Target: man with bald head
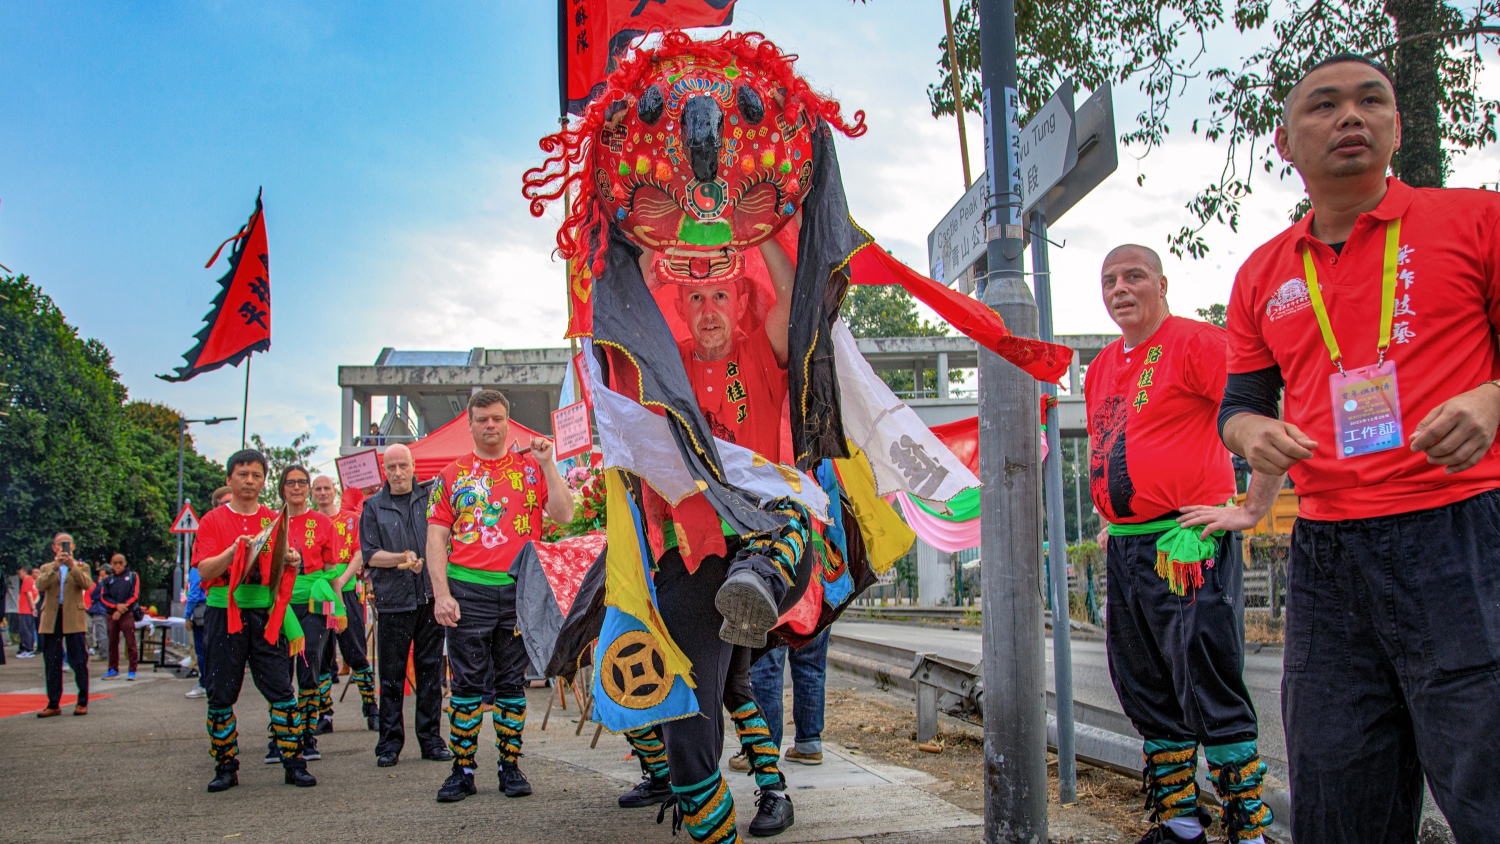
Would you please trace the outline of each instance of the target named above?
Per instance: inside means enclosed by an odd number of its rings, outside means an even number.
[[[1147,785],[1155,827],[1140,841],[1161,844],[1205,841],[1210,817],[1196,806],[1197,747],[1202,744],[1222,804],[1225,836],[1232,842],[1258,842],[1271,814],[1259,799],[1264,766],[1257,755],[1257,718],[1241,675],[1243,642],[1233,600],[1241,587],[1241,566],[1226,532],[1253,527],[1268,509],[1282,483],[1280,474],[1255,474],[1246,507],[1223,507],[1237,492],[1230,455],[1219,440],[1215,424],[1225,383],[1226,332],[1214,325],[1171,315],[1166,300],[1168,285],[1159,256],[1147,247],[1129,244],[1108,253],[1101,272],[1103,301],[1123,336],[1104,348],[1088,369],[1085,384],[1090,444],[1090,489],[1095,506],[1107,523],[1107,650],[1112,680],[1124,711],[1144,739]]]
[[[1288,570],[1283,702],[1292,802],[1291,835],[1300,842],[1415,842],[1421,820],[1424,780],[1460,843],[1496,841],[1500,780],[1492,771],[1500,739],[1500,452],[1493,448],[1500,412],[1500,362],[1496,341],[1500,320],[1500,197],[1492,191],[1414,188],[1387,174],[1404,137],[1394,87],[1384,66],[1347,52],[1317,63],[1291,91],[1274,142],[1304,182],[1312,212],[1253,252],[1236,276],[1229,306],[1228,386],[1220,416],[1223,441],[1258,471],[1289,472],[1300,496]]]
[[[358,549],[367,568],[378,620],[376,639],[379,669],[379,737],[375,750],[379,767],[396,766],[405,741],[403,706],[408,653],[412,653],[415,667],[416,731],[423,759],[448,762],[453,758],[441,735],[443,649],[446,629],[435,620],[432,584],[424,564],[427,530],[426,509],[431,483],[417,484],[411,451],[403,444],[392,444],[383,454],[386,482],[377,494],[366,500],[358,522]]]

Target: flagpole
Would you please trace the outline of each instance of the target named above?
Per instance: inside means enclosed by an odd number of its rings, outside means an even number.
[[[244,398],[241,418],[242,422],[242,449],[247,448],[248,402],[248,398],[250,382],[250,367],[253,357],[253,353],[249,353],[246,357]]]

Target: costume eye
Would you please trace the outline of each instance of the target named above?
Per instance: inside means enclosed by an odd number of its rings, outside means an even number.
[[[641,95],[637,103],[637,110],[640,118],[646,125],[654,125],[660,118],[664,109],[664,95],[659,86],[652,85]]]
[[[737,98],[739,110],[743,118],[751,125],[758,125],[764,119],[765,111],[763,102],[755,90],[748,85],[741,84],[738,89]]]

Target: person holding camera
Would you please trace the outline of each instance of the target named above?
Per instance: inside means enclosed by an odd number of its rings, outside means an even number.
[[[107,628],[109,643],[109,668],[101,679],[113,679],[119,676],[119,645],[122,635],[126,643],[128,662],[127,680],[135,681],[138,658],[138,647],[135,624],[141,611],[139,605],[140,582],[136,573],[127,569],[127,561],[123,554],[115,553],[110,562],[112,573],[104,579],[100,591],[100,600],[107,613]]]
[[[73,557],[74,544],[71,535],[58,533],[52,543],[54,559],[37,570],[35,585],[40,592],[42,654],[44,659],[47,707],[36,715],[40,718],[61,715],[60,705],[63,683],[62,675],[64,652],[72,669],[77,687],[77,701],[73,714],[79,716],[87,714],[89,687],[87,646],[86,641],[87,617],[83,596],[94,586],[87,564],[80,564]]]

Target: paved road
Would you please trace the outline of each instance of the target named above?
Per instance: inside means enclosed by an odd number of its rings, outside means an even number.
[[[855,621],[841,621],[835,624],[835,633],[889,646],[929,652],[959,660],[977,663],[981,658],[981,638],[978,628],[951,628],[926,625]],[[1268,649],[1258,654],[1247,654],[1244,676],[1259,718],[1261,732],[1260,749],[1267,758],[1285,762],[1285,745],[1281,717],[1281,651]],[[1103,641],[1074,641],[1071,647],[1075,700],[1120,713],[1120,706],[1112,686]],[[1054,688],[1052,642],[1050,634],[1045,639],[1049,690]]]

